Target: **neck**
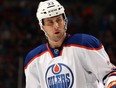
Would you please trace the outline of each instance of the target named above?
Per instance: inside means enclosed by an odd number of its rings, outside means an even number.
[[[49,39],[49,44],[51,48],[56,48],[61,47],[64,40],[66,36],[66,34],[64,34],[64,35],[60,40],[56,42],[57,41],[50,41]]]

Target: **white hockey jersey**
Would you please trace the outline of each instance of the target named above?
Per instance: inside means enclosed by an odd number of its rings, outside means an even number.
[[[101,88],[103,87],[99,86],[99,81],[100,83],[104,82],[105,83],[104,79],[110,78],[110,77],[106,75],[111,74],[112,74],[114,68],[115,67],[111,64],[108,56],[104,49],[103,45],[101,44],[99,40],[94,37],[90,35],[82,34],[74,34],[76,35],[67,36],[61,47],[56,49],[50,48],[49,44],[48,43],[44,44],[41,45],[32,50],[27,56],[25,62],[25,66],[26,84],[26,88]],[[109,75],[112,76],[116,81],[116,74],[113,74],[114,75]]]

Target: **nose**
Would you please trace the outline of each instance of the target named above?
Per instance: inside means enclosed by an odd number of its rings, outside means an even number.
[[[54,22],[54,27],[56,30],[59,26],[60,25],[56,22]]]

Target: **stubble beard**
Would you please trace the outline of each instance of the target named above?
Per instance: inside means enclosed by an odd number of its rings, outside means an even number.
[[[49,40],[54,42],[58,42],[59,41],[64,37],[66,33],[64,32],[59,35],[53,36],[52,37],[48,35]]]

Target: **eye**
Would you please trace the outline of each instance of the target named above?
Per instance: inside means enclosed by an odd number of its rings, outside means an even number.
[[[49,26],[53,25],[53,21],[48,21],[47,24]]]
[[[60,17],[58,20],[57,18],[57,23],[61,23],[62,21],[62,19]]]

